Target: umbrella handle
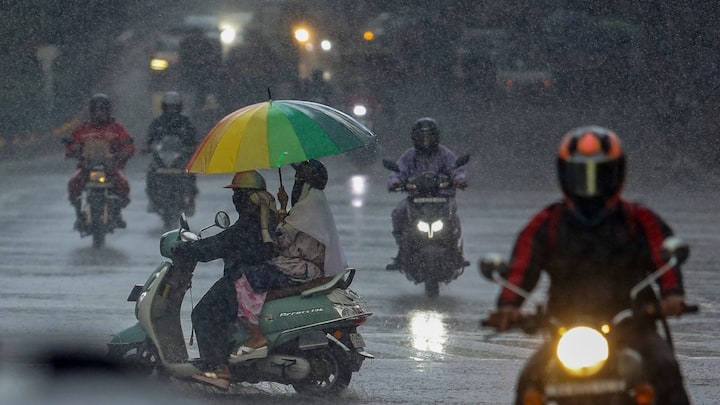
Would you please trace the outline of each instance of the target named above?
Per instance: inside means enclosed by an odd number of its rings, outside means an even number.
[[[287,209],[288,197],[288,196],[282,184],[281,184],[278,191],[277,195],[278,201],[280,204],[280,209],[278,210],[279,216],[279,221],[282,222],[287,212],[286,207]]]

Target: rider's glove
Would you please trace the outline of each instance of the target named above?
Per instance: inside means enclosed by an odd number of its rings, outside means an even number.
[[[453,184],[454,188],[462,189],[466,187],[467,185],[466,180],[463,178],[456,178],[453,180]]]
[[[680,316],[684,312],[685,306],[685,301],[683,296],[678,294],[673,294],[665,297],[661,300],[661,305],[662,311],[664,316]]]
[[[521,314],[519,308],[511,306],[503,306],[496,311],[490,314],[489,318],[484,322],[486,326],[490,326],[493,327],[499,331],[503,331],[507,330],[515,323],[520,319]]]
[[[391,191],[399,188],[403,185],[402,184],[399,180],[396,180],[391,183],[389,187]]]

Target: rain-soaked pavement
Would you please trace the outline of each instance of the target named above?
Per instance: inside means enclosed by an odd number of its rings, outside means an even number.
[[[510,404],[516,375],[539,340],[516,332],[497,336],[478,327],[478,321],[493,308],[497,287],[481,279],[476,268],[479,256],[490,252],[509,253],[516,232],[534,212],[558,197],[554,181],[552,154],[560,130],[591,122],[615,127],[623,125],[612,117],[578,109],[559,114],[551,106],[540,104],[510,108],[506,105],[480,106],[459,103],[464,118],[453,122],[445,112],[457,104],[418,104],[399,112],[397,128],[407,128],[420,115],[439,115],[448,129],[444,138],[455,150],[474,152],[469,166],[470,186],[457,197],[463,227],[466,257],[472,264],[459,279],[441,288],[439,299],[425,299],[422,285],[414,285],[401,274],[383,269],[396,250],[390,232],[389,213],[401,196],[385,191],[385,173],[378,161],[360,169],[342,157],[326,158],[331,178],[327,191],[349,263],[359,271],[351,288],[363,296],[374,314],[360,329],[375,360],[366,361],[341,398],[346,403],[371,404],[465,403]],[[36,390],[32,379],[18,380],[28,355],[59,342],[85,345],[88,349],[101,349],[113,333],[134,324],[133,305],[125,301],[132,285],[143,282],[161,259],[157,242],[163,231],[159,217],[145,211],[144,172],[148,157],[138,155],[131,160],[127,172],[132,188],[132,202],[124,213],[129,228],[108,236],[106,248],[96,249],[72,230],[73,212],[66,198],[66,183],[75,167],[58,152],[46,156],[0,162],[0,396],[35,398],[40,402],[49,394]],[[642,152],[630,153],[630,172],[626,196],[640,200],[659,212],[693,248],[685,273],[688,300],[701,306],[700,314],[671,320],[679,359],[692,397],[696,404],[720,404],[720,348],[714,340],[720,333],[720,301],[716,289],[720,282],[718,247],[720,243],[718,179],[687,176],[680,182],[633,170],[648,162]],[[150,115],[143,74],[144,62],[133,59],[126,70],[112,80],[112,94],[118,97],[118,115],[142,144]],[[200,176],[197,211],[189,223],[195,230],[210,223],[217,209],[234,213],[229,193],[224,187],[230,175]],[[191,294],[186,297],[183,315],[188,330],[189,309],[222,273],[221,261],[198,265]],[[238,399],[264,403],[303,403],[286,386],[260,385]],[[408,139],[405,129],[397,137],[390,131],[379,134],[390,147],[382,151],[382,157],[392,157]],[[116,398],[138,400],[127,384],[110,391]],[[277,171],[263,171],[272,191],[278,189]],[[350,190],[355,174],[367,186],[364,192]],[[223,398],[192,398],[188,402],[222,402]],[[548,159],[526,159],[535,153],[548,155]],[[306,403],[323,403],[315,397]],[[138,49],[130,57],[144,54]],[[282,178],[292,179],[289,170]]]
[[[508,253],[516,231],[534,211],[558,196],[554,190],[485,189],[472,186],[457,196],[463,223],[466,257],[473,263],[459,279],[442,288],[437,300],[426,299],[421,285],[414,285],[398,273],[383,270],[395,249],[390,234],[389,213],[400,196],[384,190],[385,173],[378,163],[359,171],[340,157],[326,160],[332,177],[327,191],[350,264],[359,270],[352,288],[364,297],[374,314],[360,329],[375,359],[366,362],[354,377],[342,400],[352,403],[463,403],[501,404],[510,402],[516,374],[538,340],[518,333],[497,336],[478,327],[478,320],[492,308],[498,288],[479,277],[476,259],[488,252]],[[110,335],[134,323],[133,305],[125,301],[131,285],[143,281],[160,260],[157,241],[163,230],[158,216],[145,212],[144,157],[138,157],[128,168],[133,200],[125,212],[128,228],[108,236],[106,249],[92,249],[90,239],[82,239],[72,231],[72,211],[65,197],[65,184],[74,167],[55,154],[44,159],[0,165],[0,249],[3,259],[0,263],[0,373],[15,370],[17,364],[46,344],[69,341],[100,349]],[[671,320],[679,357],[691,394],[698,405],[720,402],[719,351],[714,338],[720,331],[720,307],[715,287],[719,284],[716,230],[720,220],[715,211],[720,192],[691,192],[670,187],[652,192],[626,193],[658,210],[693,249],[685,269],[688,299],[701,305],[700,314]],[[189,221],[196,229],[211,222],[215,210],[233,212],[228,191],[224,187],[229,175],[201,176],[197,212]],[[185,320],[191,306],[223,271],[220,261],[200,265],[184,306]],[[299,401],[286,386],[265,385],[248,394],[250,399],[272,403],[293,403]],[[356,194],[349,189],[353,175],[365,176],[365,194]],[[272,191],[277,188],[277,171],[263,171]]]

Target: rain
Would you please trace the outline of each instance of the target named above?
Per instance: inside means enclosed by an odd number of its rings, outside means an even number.
[[[478,274],[478,259],[492,252],[508,257],[518,232],[537,211],[562,197],[555,172],[557,147],[564,132],[590,123],[613,129],[621,139],[629,162],[623,196],[651,207],[691,246],[690,258],[683,268],[687,300],[701,310],[669,321],[685,384],[693,404],[720,403],[720,352],[712,337],[720,333],[718,233],[720,200],[720,113],[720,11],[714,1],[577,1],[365,0],[167,1],[11,1],[3,5],[0,71],[0,336],[0,401],[10,403],[43,403],[115,398],[117,402],[141,401],[323,403],[334,400],[299,396],[291,386],[273,383],[243,384],[231,395],[174,389],[181,385],[122,378],[102,355],[113,335],[135,324],[134,304],[126,300],[133,285],[143,283],[163,259],[158,248],[161,235],[170,229],[156,212],[148,212],[146,177],[152,153],[144,153],[150,122],[160,114],[164,92],[179,91],[185,113],[203,138],[226,115],[248,105],[274,100],[305,100],[325,104],[344,112],[371,130],[377,138],[366,148],[322,158],[331,177],[326,190],[349,266],[358,269],[351,287],[374,313],[358,329],[374,359],[366,359],[340,398],[347,403],[460,403],[512,404],[517,375],[542,338],[515,331],[500,334],[479,324],[495,307],[499,287]],[[410,128],[421,117],[433,117],[441,128],[441,143],[460,155],[469,153],[468,187],[457,194],[464,258],[470,263],[456,280],[441,284],[438,298],[428,298],[422,287],[398,272],[385,269],[397,252],[389,214],[404,194],[388,192],[382,159],[396,160],[411,145]],[[88,117],[88,101],[96,92],[109,95],[114,116],[133,138],[136,150],[124,170],[130,186],[130,204],[121,211],[128,227],[107,234],[100,248],[73,228],[75,213],[68,201],[68,180],[77,172],[76,160],[66,158],[63,140]],[[198,193],[189,223],[193,232],[211,224],[217,210],[237,217],[227,188],[231,174],[197,174]],[[199,264],[180,314],[190,356],[198,357],[197,344],[190,344],[190,310],[222,273],[222,260]],[[292,187],[293,171],[288,164],[280,170],[262,168],[270,192]],[[547,282],[544,278],[525,309],[542,302]],[[77,383],[93,373],[102,391]]]

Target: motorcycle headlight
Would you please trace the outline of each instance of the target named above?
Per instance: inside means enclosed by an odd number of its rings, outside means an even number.
[[[427,233],[429,238],[433,238],[434,234],[442,230],[444,226],[442,220],[438,220],[430,224],[423,221],[418,221],[417,228],[420,232]]]
[[[583,326],[572,328],[562,335],[558,343],[556,354],[561,363],[567,372],[573,375],[580,376],[589,376],[594,374],[600,370],[608,358],[609,350],[607,341],[603,335],[598,331],[592,328]]]
[[[104,171],[90,171],[89,176],[89,180],[93,182],[105,183],[107,179]]]

